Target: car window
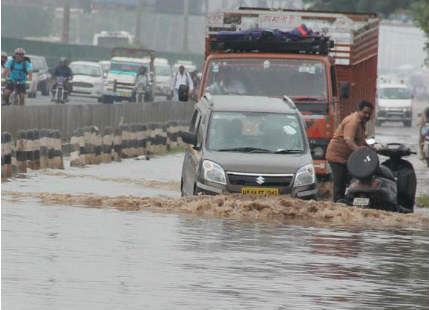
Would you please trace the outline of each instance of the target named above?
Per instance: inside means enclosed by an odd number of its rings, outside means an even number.
[[[277,152],[286,150],[299,151],[304,151],[305,140],[299,118],[293,114],[242,112],[214,112],[210,118],[207,142],[207,148],[216,151],[232,149],[241,149],[246,152],[256,148],[264,150],[268,152]]]
[[[87,76],[98,77],[102,75],[101,68],[100,66],[84,64],[80,63],[71,63],[70,65],[70,69],[71,69],[74,75],[85,75]]]

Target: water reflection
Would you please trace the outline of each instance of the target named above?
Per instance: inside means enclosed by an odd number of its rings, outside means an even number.
[[[429,232],[417,230],[372,230],[364,229],[322,228],[238,220],[201,218],[196,216],[162,214],[143,211],[125,211],[55,206],[43,206],[33,201],[13,202],[2,200],[2,301],[5,309],[257,309],[429,309]]]

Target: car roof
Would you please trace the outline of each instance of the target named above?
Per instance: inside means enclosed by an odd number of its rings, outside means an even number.
[[[141,58],[123,57],[114,57],[113,56],[112,61],[126,62],[137,63],[148,63],[150,62],[150,58]]]
[[[82,65],[86,65],[95,66],[99,67],[101,65],[97,62],[85,61],[74,61],[70,63],[70,65],[75,64]]]
[[[382,84],[377,87],[379,88],[410,88],[407,85],[398,83],[384,83],[386,84]]]
[[[230,95],[217,95],[215,96],[207,95],[199,102],[203,105],[208,104],[208,108],[213,111],[236,112],[256,112],[279,113],[285,113],[296,114],[300,112],[295,107],[290,105],[287,101],[282,98],[267,97],[261,96],[252,96]]]

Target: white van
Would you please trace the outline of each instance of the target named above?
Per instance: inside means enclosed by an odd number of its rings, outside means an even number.
[[[407,127],[411,127],[412,121],[412,101],[413,97],[409,88],[403,84],[382,84],[377,88],[376,126],[381,126],[383,122],[402,122]]]

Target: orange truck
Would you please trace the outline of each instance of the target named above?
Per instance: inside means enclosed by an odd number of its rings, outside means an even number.
[[[328,177],[330,172],[325,156],[327,146],[334,133],[336,127],[343,118],[355,110],[362,99],[375,103],[376,90],[379,20],[376,14],[347,13],[292,10],[274,10],[251,8],[241,8],[237,10],[213,13],[207,16],[205,59],[199,93],[200,99],[206,92],[214,95],[220,90],[214,86],[223,83],[232,85],[229,89],[232,94],[278,97],[286,95],[292,99],[305,118],[307,125],[307,132],[317,174],[320,179]],[[248,38],[249,42],[237,45],[227,41],[219,41],[220,31],[238,32],[253,29],[267,29],[285,31],[300,28],[302,24],[330,40],[321,42],[283,42],[258,45],[252,43],[252,37]],[[373,124],[369,124],[368,131],[373,131]]]

